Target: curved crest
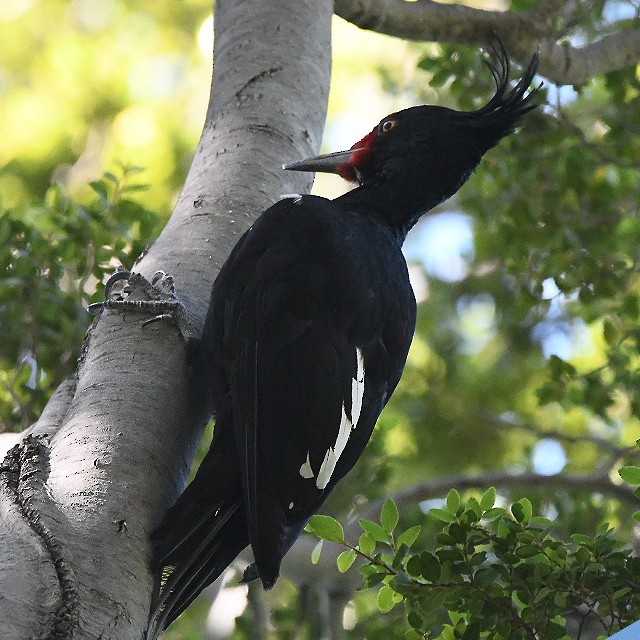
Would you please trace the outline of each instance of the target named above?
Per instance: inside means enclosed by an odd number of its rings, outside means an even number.
[[[477,117],[496,116],[507,116],[510,120],[515,121],[528,112],[536,108],[537,104],[532,102],[532,98],[542,85],[542,83],[533,89],[528,91],[537,70],[539,58],[539,51],[533,55],[523,75],[513,89],[508,92],[508,87],[510,72],[510,61],[502,41],[496,37],[495,44],[491,43],[488,47],[496,62],[485,61],[491,72],[496,85],[496,93],[486,105],[475,111],[469,112],[469,114]]]

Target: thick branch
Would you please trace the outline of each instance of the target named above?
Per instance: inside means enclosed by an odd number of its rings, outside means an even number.
[[[557,84],[581,84],[590,78],[634,64],[640,59],[640,29],[621,31],[604,37],[597,42],[579,47],[557,42],[557,32],[552,23],[557,11],[566,8],[567,3],[560,0],[546,0],[533,9],[519,13],[478,9],[459,4],[445,4],[428,0],[409,2],[402,0],[335,0],[335,13],[358,27],[401,38],[461,44],[485,45],[497,33],[511,54],[522,63],[527,62],[534,51],[540,49],[539,73]]]

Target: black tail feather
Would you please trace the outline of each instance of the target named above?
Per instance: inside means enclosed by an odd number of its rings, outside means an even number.
[[[181,499],[165,516],[161,525],[152,536],[154,547],[154,565],[156,573],[156,589],[152,604],[146,640],[155,640],[161,632],[179,616],[203,589],[217,579],[249,542],[244,510],[239,502],[208,505],[198,504],[198,509]]]

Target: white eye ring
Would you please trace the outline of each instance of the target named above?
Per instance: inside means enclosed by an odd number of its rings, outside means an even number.
[[[378,130],[378,134],[384,134],[388,132],[394,128],[397,124],[397,120],[393,119],[387,119],[380,123]]]

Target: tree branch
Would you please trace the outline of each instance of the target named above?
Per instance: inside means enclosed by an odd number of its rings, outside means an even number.
[[[509,489],[520,489],[529,494],[549,489],[576,491],[595,492],[610,496],[637,508],[640,504],[640,500],[629,486],[614,484],[610,479],[608,473],[599,472],[591,474],[563,474],[543,475],[532,472],[517,473],[506,471],[489,471],[478,475],[454,474],[428,480],[399,491],[390,496],[399,507],[412,505],[425,500],[445,496],[451,487],[459,490],[478,489],[485,489],[491,486],[501,487]],[[364,518],[376,520],[386,497],[367,505],[349,524],[354,523],[357,531],[357,519]]]
[[[577,435],[565,433],[559,429],[539,428],[534,425],[523,422],[518,419],[510,419],[504,416],[496,416],[485,411],[479,411],[478,415],[485,421],[491,424],[498,429],[516,429],[530,434],[540,439],[548,438],[572,444],[588,444],[610,454],[606,469],[610,469],[613,464],[622,457],[629,457],[634,458],[640,455],[640,449],[636,446],[622,446],[602,437],[592,434],[583,434]]]
[[[581,84],[592,77],[630,66],[640,60],[640,29],[621,31],[604,37],[599,41],[579,47],[557,41],[558,27],[554,23],[560,9],[564,15],[573,13],[573,3],[565,0],[545,0],[530,10],[521,12],[494,11],[478,9],[459,4],[444,4],[430,0],[407,2],[403,0],[335,0],[335,13],[358,27],[401,38],[459,44],[486,45],[496,32],[511,54],[522,63],[527,63],[533,52],[540,48],[539,73],[557,84]]]

